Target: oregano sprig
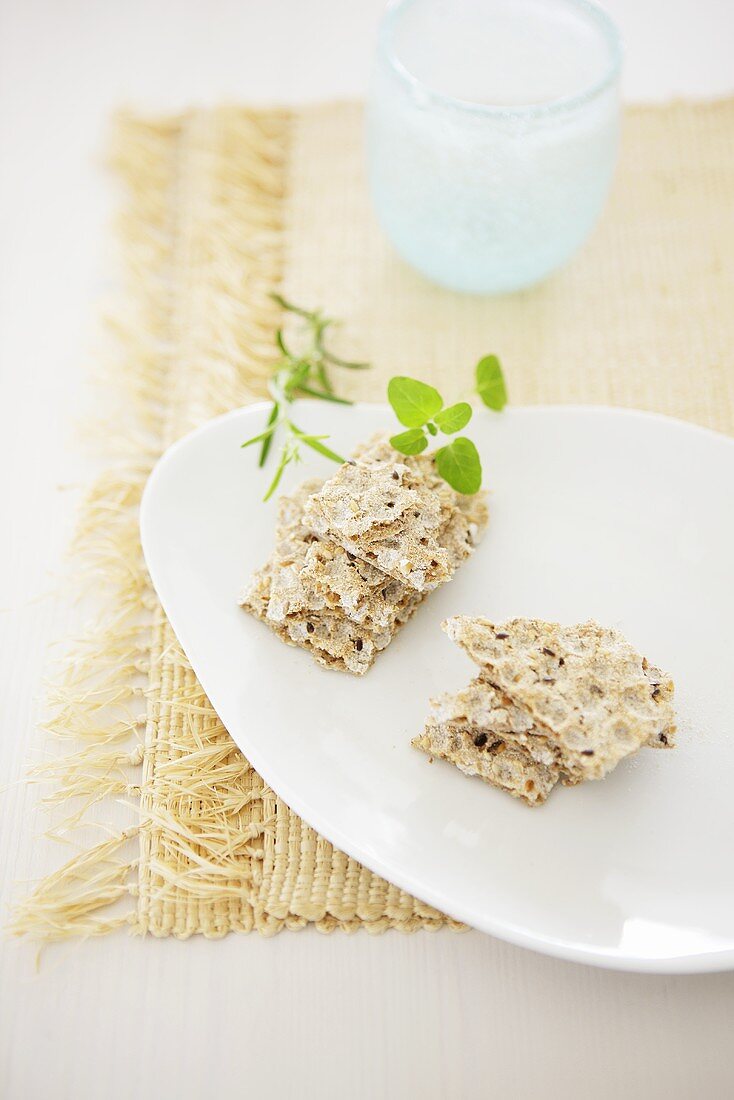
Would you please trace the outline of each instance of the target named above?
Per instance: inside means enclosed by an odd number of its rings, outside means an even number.
[[[308,310],[293,304],[277,293],[270,296],[283,310],[296,316],[303,322],[299,350],[293,350],[286,341],[282,328],[277,328],[275,342],[281,354],[268,386],[272,399],[272,403],[264,430],[242,444],[242,448],[260,443],[258,465],[263,468],[267,460],[273,441],[280,430],[284,430],[285,438],[281,446],[277,468],[264,498],[268,500],[277,489],[285,469],[290,463],[300,461],[301,444],[338,463],[343,463],[344,459],[324,444],[325,435],[316,435],[302,431],[292,420],[289,409],[295,399],[304,396],[348,406],[352,402],[335,394],[329,371],[330,366],[353,370],[368,369],[368,363],[345,360],[332,353],[325,343],[325,333],[335,322],[320,310]]]
[[[471,419],[473,412],[471,405],[464,401],[445,407],[441,394],[432,386],[407,376],[396,376],[388,383],[388,399],[398,419],[407,430],[391,437],[390,443],[399,452],[408,456],[421,454],[429,445],[429,437],[435,437],[439,434],[454,435],[465,427]],[[482,475],[481,461],[475,444],[466,436],[458,436],[450,442],[438,447],[433,456],[438,473],[456,491],[469,496],[481,489]],[[507,393],[501,366],[496,356],[485,356],[476,366],[476,389],[484,404],[498,412],[507,403]]]

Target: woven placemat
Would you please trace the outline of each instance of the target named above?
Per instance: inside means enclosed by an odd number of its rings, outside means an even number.
[[[726,431],[734,431],[734,205],[734,101],[630,109],[626,112],[622,160],[610,204],[590,242],[566,268],[539,288],[494,300],[461,296],[428,285],[393,255],[374,222],[365,189],[360,108],[335,104],[294,112],[220,108],[157,121],[123,117],[116,124],[114,163],[125,183],[125,203],[120,223],[126,281],[122,304],[111,324],[116,349],[105,376],[114,395],[114,419],[104,433],[111,466],[88,493],[74,552],[103,612],[93,626],[70,647],[68,665],[55,677],[49,728],[83,747],[36,772],[57,782],[51,797],[68,805],[67,832],[94,813],[104,822],[109,798],[125,799],[140,810],[135,824],[74,857],[19,904],[13,930],[46,939],[105,932],[126,923],[136,932],[179,936],[302,927],[384,930],[459,926],[346,858],[295,816],[243,759],[209,705],[149,587],[137,537],[137,508],[148,471],[165,446],[202,421],[261,395],[274,357],[273,332],[282,319],[268,292],[275,288],[305,306],[319,306],[347,322],[335,350],[372,361],[375,369],[339,379],[355,399],[382,399],[386,378],[401,370],[438,382],[449,397],[467,388],[473,363],[490,349],[503,358],[513,403],[586,402],[634,406],[669,413]]]

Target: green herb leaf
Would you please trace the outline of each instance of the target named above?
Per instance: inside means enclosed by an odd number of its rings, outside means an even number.
[[[414,428],[396,435],[390,438],[390,443],[396,450],[405,455],[416,455],[422,452],[428,445],[428,439],[421,428]]]
[[[289,462],[293,460],[293,455],[288,446],[284,445],[282,449],[279,463],[272,481],[263,499],[265,503],[271,498],[278,486],[282,477],[284,471]]]
[[[443,400],[436,389],[417,380],[404,376],[396,376],[391,379],[388,386],[388,398],[400,422],[408,428],[420,427],[436,416],[443,406]]]
[[[435,422],[444,434],[452,434],[464,428],[471,418],[473,410],[469,404],[465,402],[461,402],[444,409],[435,415]]]
[[[274,493],[288,464],[300,460],[300,446],[304,445],[340,464],[345,460],[321,442],[328,437],[321,435],[309,435],[297,429],[287,415],[290,406],[297,396],[304,395],[348,406],[351,401],[335,395],[329,372],[331,365],[353,369],[366,369],[370,364],[341,359],[324,346],[324,335],[334,322],[319,310],[302,309],[275,292],[269,296],[284,310],[299,318],[301,333],[295,335],[294,343],[299,345],[297,351],[291,349],[280,326],[275,333],[275,343],[282,357],[276,362],[268,386],[273,402],[265,430],[242,445],[247,446],[260,443],[259,466],[264,465],[276,435],[282,430],[284,438],[275,475],[266,495],[266,500]]]
[[[460,494],[472,495],[481,488],[482,476],[481,460],[474,443],[466,437],[458,437],[449,444],[439,449],[435,454],[435,463],[441,477]]]
[[[303,443],[327,458],[341,465],[347,460],[321,443],[320,439],[328,438],[328,436],[314,437],[310,435],[301,437]]]
[[[295,394],[307,380],[311,371],[311,367],[309,363],[305,361],[295,361],[284,373],[285,377],[282,380],[282,388],[287,400],[292,400]]]
[[[436,426],[432,421],[428,421],[425,426],[430,435],[435,437],[438,433],[438,430]]]
[[[271,292],[269,297],[285,311],[291,312],[311,322],[313,322],[318,316],[317,311],[309,311],[295,305],[287,300],[277,292]]]
[[[315,372],[318,380],[321,385],[323,391],[333,394],[334,389],[330,379],[324,362],[323,361],[316,364]]]
[[[261,469],[265,465],[274,436],[274,432],[277,426],[280,410],[279,402],[274,401],[271,410],[267,424],[268,431],[263,440],[259,457],[258,464]]]
[[[271,427],[244,442],[240,445],[243,449],[260,442],[271,436],[275,428]]]
[[[354,403],[350,400],[338,397],[330,391],[323,390],[318,390],[301,383],[299,387],[299,392],[318,399],[325,400],[330,402],[348,406]]]
[[[487,355],[479,361],[476,368],[476,387],[479,395],[486,406],[495,411],[501,411],[505,406],[508,399],[505,381],[499,359],[494,355]]]
[[[290,427],[293,434],[297,440],[303,443],[324,456],[339,464],[343,464],[346,460],[341,456],[324,445],[322,441],[328,438],[327,434],[318,436],[306,433],[299,429],[291,422]]]
[[[277,427],[276,421],[279,410],[277,403],[273,403],[269,415],[265,430],[251,438],[241,444],[241,448],[246,448],[252,445],[262,442],[264,446],[270,443],[271,438]]]
[[[283,354],[284,356],[288,357],[290,353],[285,343],[283,332],[281,328],[276,329],[275,339],[276,345]]]
[[[361,361],[350,361],[340,358],[328,350],[321,348],[324,360],[331,364],[344,368],[354,370],[364,370],[370,368],[370,363]]]

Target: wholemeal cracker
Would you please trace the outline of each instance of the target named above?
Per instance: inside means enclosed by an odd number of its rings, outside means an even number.
[[[462,496],[457,493],[457,500],[452,514],[440,535],[441,544],[448,554],[453,571],[465,560],[472,555],[481,538],[488,521],[488,510],[482,493],[471,496]]]
[[[323,665],[363,674],[419,605],[431,584],[420,588],[379,568],[362,554],[353,553],[343,542],[335,541],[311,518],[315,504],[344,471],[358,468],[347,464],[329,483],[310,479],[279,501],[275,549],[268,563],[252,577],[240,601],[242,607],[269,625],[285,642],[305,648]],[[401,488],[414,504],[417,500],[430,517],[423,529],[440,531],[441,544],[437,547],[446,579],[473,550],[487,521],[486,505],[480,496],[464,497],[456,493],[436,474],[432,461],[423,460],[412,467],[403,466]],[[361,449],[360,483],[372,482],[372,489],[364,488],[363,501],[373,501],[372,490],[380,496],[380,484],[387,476],[394,487],[395,453],[381,438]],[[380,541],[380,554],[388,553],[387,540]],[[409,520],[414,523],[421,516],[415,509]],[[390,510],[382,492],[383,511]]]
[[[430,701],[430,711],[423,734],[412,741],[414,747],[438,755],[459,767],[465,774],[477,775],[532,805],[543,803],[553,787],[563,776],[554,753],[527,713],[513,704],[509,698],[478,677],[467,687],[455,693],[445,693]]]
[[[379,628],[389,627],[404,607],[414,603],[415,590],[369,564],[330,540],[316,536],[304,525],[303,513],[306,500],[324,484],[316,479],[302,484],[291,496],[280,499],[278,534],[282,552],[286,539],[291,543],[285,555],[281,552],[281,559],[291,557],[302,543],[307,547],[299,556],[298,582],[292,586],[292,595],[299,599],[302,607],[341,607],[347,617],[358,623],[367,622]],[[456,568],[471,554],[487,521],[487,510],[483,500],[472,497],[459,497],[441,537],[452,567]]]
[[[458,563],[472,551],[486,523],[486,508],[480,496],[468,503],[437,476],[432,461],[421,456],[406,458],[394,452],[384,440],[378,440],[357,450],[357,460],[343,465],[305,505],[304,522],[314,533],[336,543],[355,556],[417,591],[426,592],[450,579]],[[449,533],[446,542],[441,538],[444,532]]]
[[[312,537],[312,533],[303,523],[303,512],[309,497],[320,490],[324,483],[324,479],[312,478],[303,481],[292,490],[289,495],[281,495],[277,500],[276,540],[283,533],[290,530],[296,530],[301,538]]]
[[[469,727],[453,722],[439,723],[428,720],[424,733],[411,741],[414,747],[433,757],[438,757],[454,765],[466,775],[479,777],[488,783],[532,805],[543,804],[557,781],[557,774],[553,768],[533,760],[528,751],[521,746],[497,739],[478,742],[476,734]]]
[[[481,668],[481,678],[497,688],[527,714],[555,751],[558,763],[571,779],[602,779],[621,759],[645,744],[672,745],[675,729],[672,702],[673,682],[648,664],[618,632],[591,622],[569,627],[533,620],[516,619],[497,625],[485,619],[458,616],[445,622],[444,629]]]
[[[526,710],[515,705],[509,697],[478,675],[466,688],[454,693],[445,693],[431,700],[429,720],[439,723],[459,723],[468,727],[478,736],[486,734],[488,740],[497,739],[514,742],[525,747],[533,759],[550,767],[558,767],[558,758],[553,746],[549,744],[544,731],[538,727]]]
[[[404,605],[397,614],[390,628],[380,630],[352,622],[341,613],[325,607],[295,611],[281,615],[279,605],[273,615],[272,589],[273,563],[267,563],[265,567],[255,573],[240,601],[241,606],[268,625],[285,642],[308,650],[319,663],[327,667],[362,675],[370,668],[378,653],[388,645],[397,631],[408,619],[421,601],[420,596],[414,596],[413,603]]]
[[[418,591],[426,591],[448,580],[452,572],[448,552],[440,545],[439,536],[451,517],[451,509],[402,462],[369,465],[356,463],[343,466],[307,504],[304,521],[316,534],[329,538],[356,556]]]
[[[674,684],[671,677],[656,667],[648,664],[647,658],[643,658],[643,668],[650,685],[653,695],[660,703],[668,708],[672,717],[673,709]],[[676,729],[671,717],[671,725],[660,728],[653,733],[646,743],[648,747],[659,748],[673,748],[675,744],[675,733]]]
[[[449,518],[441,532],[439,542],[448,551],[453,569],[473,553],[488,523],[488,511],[485,492],[468,495],[461,494],[452,489],[438,474],[433,457],[429,453],[413,456],[404,456],[395,451],[386,436],[379,434],[355,449],[354,458],[369,464],[399,461],[411,468],[431,490],[438,494],[449,511]]]
[[[387,646],[396,632],[410,617],[422,600],[421,595],[351,557],[341,548],[317,540],[303,525],[303,505],[313,491],[319,488],[321,482],[306,482],[291,495],[280,498],[276,534],[276,548],[270,561],[252,577],[240,601],[241,606],[266,623],[286,642],[309,650],[319,663],[361,675],[371,666],[378,652]]]
[[[307,529],[303,521],[304,506],[309,497],[323,483],[308,480],[289,497],[281,497],[276,532],[276,549],[271,562],[272,567],[270,618],[278,622],[295,613],[306,611],[341,610],[347,618],[378,631],[391,630],[407,609],[417,607],[415,591],[384,574],[328,540],[321,540]]]

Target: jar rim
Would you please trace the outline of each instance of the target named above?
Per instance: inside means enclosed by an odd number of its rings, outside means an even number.
[[[527,118],[542,117],[576,110],[594,99],[614,84],[620,75],[623,53],[621,36],[615,23],[606,11],[591,0],[561,0],[564,4],[582,11],[599,29],[609,48],[610,54],[609,64],[600,78],[575,92],[542,102],[513,105],[487,104],[466,100],[438,91],[414,75],[397,56],[394,45],[394,36],[397,22],[405,10],[422,0],[390,0],[382,20],[379,33],[379,48],[393,72],[413,91],[418,91],[436,105],[473,115],[506,118],[518,117]]]

